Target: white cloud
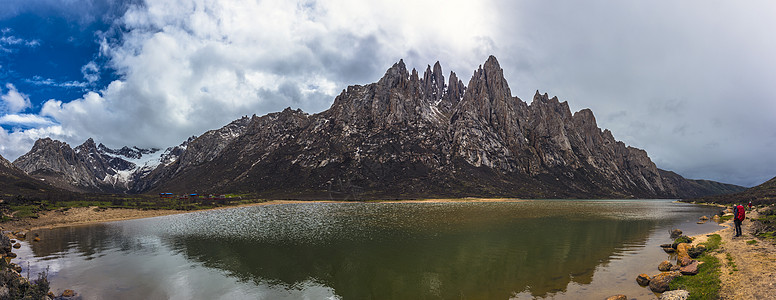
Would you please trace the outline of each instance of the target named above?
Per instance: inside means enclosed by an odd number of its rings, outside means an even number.
[[[0,116],[0,124],[7,125],[19,125],[27,127],[34,127],[49,126],[55,124],[50,120],[45,118],[38,115],[30,114],[7,114],[9,115]]]
[[[93,83],[99,80],[100,78],[99,68],[98,66],[94,61],[90,61],[90,62],[83,66],[82,65],[81,71],[83,75],[85,80],[89,83]]]
[[[68,140],[72,139],[72,135],[67,132],[63,127],[57,125],[10,132],[3,128],[0,128],[0,154],[5,158],[12,161],[29,151],[34,142],[40,138],[49,137],[53,139],[64,140]]]
[[[87,83],[83,82],[74,81],[58,82],[50,78],[45,78],[36,75],[31,79],[24,80],[28,83],[40,86],[51,86],[69,88],[83,88],[87,86]]]
[[[9,113],[14,114],[22,111],[32,106],[28,95],[19,92],[13,84],[7,83],[5,87],[8,91],[4,94],[0,94],[0,100],[3,100],[0,103],[0,113]],[[2,90],[0,88],[0,93]]]
[[[1,36],[0,37],[0,51],[7,52],[13,52],[16,47],[27,47],[32,48],[40,46],[40,41],[36,39],[31,40],[27,40],[11,35],[12,30],[9,28],[3,28],[0,32]]]
[[[243,115],[264,114],[290,106],[317,113],[329,107],[337,93],[348,85],[375,82],[390,65],[402,58],[410,65],[425,69],[425,64],[444,59],[469,72],[487,57],[487,47],[483,47],[490,20],[480,4],[461,1],[394,2],[328,1],[236,1],[155,1],[131,7],[116,24],[126,30],[119,36],[106,36],[101,43],[101,54],[109,59],[109,67],[117,71],[120,78],[102,90],[72,101],[52,100],[44,105],[40,115],[53,118],[64,127],[78,133],[78,141],[90,136],[112,146],[130,145],[162,147],[177,144],[188,136],[219,127]],[[91,62],[81,68],[88,83],[97,79],[100,66]]]

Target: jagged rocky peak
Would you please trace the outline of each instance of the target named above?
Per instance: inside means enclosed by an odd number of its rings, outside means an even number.
[[[503,70],[494,56],[490,56],[486,62],[476,71],[469,82],[468,89],[473,92],[473,96],[486,96],[483,92],[487,93],[487,99],[492,101],[511,97],[512,95],[507,82],[503,75]]]
[[[538,114],[544,119],[554,116],[559,117],[559,119],[567,120],[573,118],[567,101],[560,102],[557,96],[550,98],[547,93],[541,95],[537,89],[530,107],[534,114]]]
[[[108,147],[101,143],[97,147],[99,151],[132,159],[141,159],[145,155],[151,154],[155,153],[161,149],[156,148],[144,149],[137,147],[132,147],[124,146],[119,149],[112,149]]]
[[[386,72],[382,78],[378,81],[378,85],[382,86],[393,87],[397,86],[402,83],[407,81],[409,77],[409,74],[406,68],[406,66],[402,58],[400,61],[396,63],[390,68]]]
[[[435,104],[442,100],[445,90],[445,86],[444,77],[442,73],[442,69],[440,64],[438,61],[434,64],[433,71],[430,65],[428,65],[424,73],[423,84],[423,88],[425,97],[430,101]]]
[[[88,152],[96,152],[97,150],[97,146],[93,139],[92,138],[88,138],[85,142],[75,148],[76,152],[78,152],[79,153],[83,151]]]

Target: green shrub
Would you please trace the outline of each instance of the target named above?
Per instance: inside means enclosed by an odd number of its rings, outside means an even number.
[[[669,286],[671,290],[682,289],[689,291],[690,295],[688,299],[694,300],[711,299],[719,299],[719,294],[721,283],[719,278],[720,274],[720,263],[718,259],[712,255],[704,255],[698,259],[702,263],[699,267],[699,274],[692,276],[680,276],[671,281]]]
[[[710,235],[707,241],[703,243],[702,244],[706,246],[706,251],[713,251],[718,249],[721,244],[721,236],[718,234],[712,234],[714,235]]]

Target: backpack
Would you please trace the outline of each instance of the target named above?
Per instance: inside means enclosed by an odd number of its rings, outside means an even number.
[[[735,219],[743,221],[745,218],[745,211],[742,205],[738,205],[737,207],[736,205],[735,215]]]

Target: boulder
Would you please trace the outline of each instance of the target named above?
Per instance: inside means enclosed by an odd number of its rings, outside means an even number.
[[[698,261],[693,260],[690,264],[681,267],[679,270],[683,275],[696,275],[698,272],[699,265]]]
[[[641,273],[643,274],[639,274],[636,279],[637,283],[641,286],[645,286],[649,285],[650,281],[650,276],[646,275],[648,274]]]
[[[699,219],[699,220],[704,221],[705,221],[709,220],[709,217],[705,216],[701,216]]]
[[[670,254],[671,253],[675,253],[676,251],[675,249],[670,247],[665,247],[667,248],[662,248],[665,252]]]
[[[666,261],[661,262],[658,267],[658,270],[663,272],[670,271],[673,266],[669,261],[665,260]]]
[[[23,232],[19,232],[15,234],[16,238],[22,240],[26,238],[27,232],[25,231],[21,231]]]
[[[678,243],[676,249],[677,257],[677,261],[679,261],[683,258],[685,257],[690,258],[689,254],[689,250],[692,246],[692,244],[688,243]]]
[[[38,237],[36,237],[32,240],[35,242],[39,242],[40,240],[40,238]]]
[[[682,266],[686,266],[692,263],[692,262],[696,260],[694,260],[689,257],[682,257],[682,258],[677,260],[678,265]]]
[[[661,244],[660,247],[663,248],[672,248],[672,244],[668,243],[666,244]]]
[[[72,297],[76,294],[75,293],[73,290],[69,289],[65,289],[61,297]]]
[[[605,299],[608,300],[628,300],[627,296],[622,294],[618,294],[618,295],[611,296]]]
[[[662,294],[660,298],[660,300],[684,300],[688,299],[690,293],[686,290],[673,290],[671,291],[667,291]]]
[[[718,215],[714,215],[712,218],[713,221],[718,221],[720,220],[720,216]]]
[[[675,239],[682,235],[683,231],[679,229],[675,229],[671,231],[670,235],[671,239]]]
[[[19,243],[15,243],[13,246],[13,248],[17,249],[21,248],[21,244]]]
[[[667,291],[669,287],[670,282],[675,278],[682,275],[681,273],[674,271],[669,272],[663,272],[659,274],[652,277],[649,283],[650,290],[657,293],[661,293]]]

